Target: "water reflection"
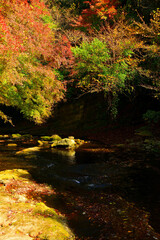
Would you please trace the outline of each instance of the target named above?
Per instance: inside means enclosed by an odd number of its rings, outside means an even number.
[[[51,150],[52,152],[53,153],[57,155],[61,156],[65,158],[67,163],[71,165],[77,164],[76,163],[76,159],[75,154],[76,154],[75,150],[64,150],[52,148]]]

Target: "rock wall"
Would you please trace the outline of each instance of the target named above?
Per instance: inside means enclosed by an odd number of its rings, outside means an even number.
[[[55,109],[53,118],[49,120],[47,124],[49,129],[49,131],[59,133],[68,133],[76,131],[85,130],[86,130],[94,128],[97,126],[99,126],[107,124],[107,100],[104,96],[103,94],[87,94],[82,97],[78,99],[76,99],[71,102],[62,103]]]

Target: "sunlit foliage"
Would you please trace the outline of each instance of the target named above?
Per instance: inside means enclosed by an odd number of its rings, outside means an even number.
[[[74,25],[76,26],[83,27],[87,27],[89,30],[93,25],[93,27],[97,27],[100,24],[101,20],[106,20],[112,18],[117,12],[116,7],[118,3],[118,1],[116,0],[92,0],[83,2],[89,5],[89,7],[83,10],[82,13],[76,21],[74,21]]]
[[[140,60],[135,57],[135,49],[137,52],[139,48],[143,46],[141,42],[136,42],[135,38],[130,31],[131,30],[126,28],[125,23],[121,22],[115,24],[115,26],[110,27],[109,24],[102,28],[91,42],[85,40],[78,48],[78,46],[72,49],[75,57],[76,62],[75,69],[78,82],[79,86],[88,91],[94,91],[119,92],[124,89],[131,85],[130,81],[134,76],[136,69],[137,65]]]
[[[36,0],[27,1],[15,0],[11,1],[7,0],[2,0],[0,4],[0,21],[1,25],[0,30],[0,89],[1,87],[0,96],[0,103],[5,105],[12,106],[19,108],[25,117],[35,121],[36,123],[40,123],[51,114],[51,111],[53,104],[59,101],[63,97],[65,89],[62,83],[56,79],[53,68],[57,65],[58,52],[54,50],[55,42],[52,20],[50,13],[42,1]]]

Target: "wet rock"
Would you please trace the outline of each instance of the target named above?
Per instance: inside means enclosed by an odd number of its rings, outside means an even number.
[[[79,139],[75,139],[75,140],[77,147],[81,146],[82,144],[86,143],[88,143],[83,140]]]
[[[32,148],[27,148],[20,151],[16,152],[16,155],[28,155],[38,151],[40,151],[41,148],[39,147],[30,147]]]
[[[6,145],[9,147],[16,147],[18,145],[15,143],[10,143]]]
[[[64,148],[68,149],[75,148],[76,144],[75,140],[73,139],[65,138],[59,141],[54,141],[51,145],[51,147],[57,147]]]
[[[41,136],[41,140],[44,141],[51,141],[52,139],[52,137],[50,136]]]
[[[13,137],[11,138],[18,139],[19,139],[23,136],[21,134],[17,133],[18,134],[14,134],[10,135]]]
[[[69,136],[68,139],[70,139],[74,140],[74,136]]]
[[[0,138],[9,138],[9,135],[0,135]]]
[[[55,134],[51,136],[53,142],[54,141],[59,141],[63,139],[59,136],[60,135]]]
[[[41,140],[44,141],[59,141],[63,139],[58,135],[55,134],[51,136],[41,136]]]
[[[50,148],[50,144],[49,141],[44,141],[38,140],[39,146],[40,146],[44,148]]]

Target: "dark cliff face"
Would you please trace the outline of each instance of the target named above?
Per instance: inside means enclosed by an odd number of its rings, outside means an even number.
[[[104,96],[104,94],[87,94],[82,97],[78,99],[73,100],[69,102],[59,104],[59,106],[55,109],[54,113],[54,117],[47,122],[50,124],[51,129],[56,129],[63,132],[67,132],[76,131],[81,129],[86,130],[92,128],[95,126],[106,124],[107,120],[107,100]]]
[[[41,125],[37,125],[24,119],[20,113],[14,109],[7,108],[7,114],[13,118],[14,127],[9,124],[4,124],[1,120],[0,130],[1,134],[6,133],[14,133],[18,132],[25,133],[30,133],[34,135],[44,135],[59,134],[63,136],[72,135],[76,137],[83,136],[88,132],[97,132],[103,129],[126,126],[134,126],[143,123],[142,115],[148,110],[152,110],[159,111],[160,107],[160,103],[149,94],[143,91],[136,96],[130,97],[120,96],[118,108],[118,114],[117,119],[113,120],[109,114],[108,109],[108,98],[103,95],[102,93],[86,94],[79,98],[75,99],[71,101],[62,102],[54,109],[52,117],[46,121],[47,122]]]
[[[39,135],[43,134],[48,135],[55,133],[67,135],[77,131],[91,129],[95,127],[103,125],[107,123],[107,98],[104,97],[104,94],[87,94],[82,97],[73,100],[62,102],[57,105],[53,111],[52,117],[43,124],[38,126],[33,123],[29,121],[24,119],[22,115],[16,109],[4,107],[3,111],[9,116],[11,116],[13,123],[15,127],[11,126],[9,123],[5,124],[1,119],[0,122],[1,124],[0,129],[1,133],[6,132],[20,132],[18,131],[27,132],[31,132],[31,134]]]

